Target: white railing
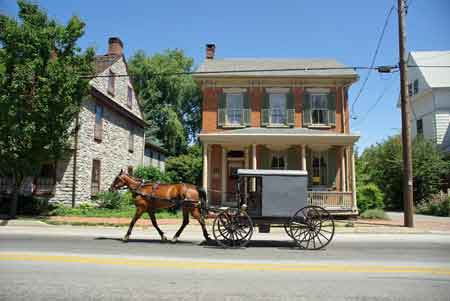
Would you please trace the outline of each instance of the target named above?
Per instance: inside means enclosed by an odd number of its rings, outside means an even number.
[[[308,191],[308,200],[309,204],[314,205],[320,206],[329,209],[337,209],[341,210],[343,209],[347,209],[351,210],[354,206],[353,205],[353,192],[324,191]]]
[[[218,113],[219,123],[221,125],[227,126],[248,125],[250,122],[250,109],[239,109],[228,108],[224,109],[218,109]]]
[[[293,125],[295,121],[295,110],[293,109],[285,109],[283,110],[279,108],[273,108],[271,109],[263,109],[261,110],[262,116],[262,123],[266,125]]]

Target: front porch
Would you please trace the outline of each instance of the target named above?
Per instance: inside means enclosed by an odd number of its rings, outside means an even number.
[[[208,198],[213,205],[221,205],[225,206],[236,204],[235,186],[237,180],[232,176],[238,168],[255,169],[273,169],[304,170],[308,171],[308,203],[324,207],[335,214],[353,215],[358,213],[356,201],[354,169],[353,144],[357,136],[327,132],[301,129],[287,129],[291,135],[284,136],[276,134],[271,137],[270,133],[281,133],[280,129],[264,129],[260,135],[238,135],[241,133],[256,129],[247,129],[226,131],[218,133],[199,135],[204,147],[204,155],[203,185],[208,194]]]

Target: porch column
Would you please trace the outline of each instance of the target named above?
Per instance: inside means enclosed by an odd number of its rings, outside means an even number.
[[[245,169],[249,169],[249,150],[247,146],[244,149],[244,155],[245,161],[244,165],[245,163],[244,167]]]
[[[302,145],[301,148],[301,161],[302,159],[301,167],[303,171],[306,171],[306,145]]]
[[[257,169],[257,165],[256,150],[256,144],[252,144],[252,168],[256,170]]]
[[[221,162],[221,198],[222,202],[225,202],[226,200],[227,184],[227,150],[222,144],[221,151],[222,149]]]
[[[355,161],[355,155],[352,147],[350,150],[351,169],[352,179],[352,200],[353,202],[352,207],[352,211],[356,211],[357,209],[356,189],[356,180]]]
[[[209,145],[205,143],[203,145],[203,188],[207,193],[208,187],[208,155]]]
[[[345,146],[342,146],[341,153],[341,176],[342,180],[341,181],[341,189],[344,193],[345,192],[347,188],[346,169],[346,162],[345,158],[346,148]]]

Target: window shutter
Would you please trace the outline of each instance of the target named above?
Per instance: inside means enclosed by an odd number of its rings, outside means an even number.
[[[310,95],[309,93],[305,91],[303,95],[303,112],[302,116],[303,122],[304,127],[311,125],[311,117],[312,119],[311,112],[311,100]]]
[[[221,93],[219,94],[218,109],[218,126],[224,126],[226,123],[226,95],[225,93]]]
[[[243,93],[243,117],[242,121],[243,125],[248,126],[250,126],[250,107],[249,94],[250,93],[247,92]]]
[[[266,126],[269,125],[270,121],[269,119],[270,113],[269,115],[270,103],[269,94],[266,92],[263,97],[263,100],[261,114],[261,124],[262,126]]]
[[[336,103],[337,101],[335,92],[332,92],[328,94],[328,111],[329,109],[328,116],[328,121],[329,125],[333,125],[333,127],[336,123]]]
[[[260,167],[262,169],[269,169],[271,168],[270,159],[270,154],[269,150],[265,147],[262,147],[260,153],[260,162],[261,160]]]
[[[337,162],[338,158],[337,157],[337,153],[336,149],[332,148],[330,149],[329,149],[327,153],[326,153],[328,157],[327,159],[328,179],[328,183],[327,183],[329,187],[334,187],[336,186],[337,166]]]
[[[295,101],[294,96],[291,90],[290,90],[287,95],[287,105],[286,103],[287,111],[287,124],[290,126],[294,126],[295,124]]]

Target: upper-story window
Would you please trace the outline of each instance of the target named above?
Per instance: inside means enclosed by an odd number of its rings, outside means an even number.
[[[303,102],[303,122],[304,126],[335,126],[336,114],[336,94],[327,90],[321,89],[311,89],[309,92],[308,90],[304,93]]]
[[[115,74],[114,72],[110,70],[109,73],[108,79],[108,83],[107,92],[112,95],[115,95]]]
[[[218,126],[227,127],[237,127],[246,126],[250,124],[250,113],[248,97],[246,89],[236,88],[230,88],[228,89],[224,89],[222,95],[221,93],[219,97],[218,116]]]
[[[418,94],[419,90],[419,82],[418,79],[414,80],[413,85],[414,96],[416,94]]]
[[[264,97],[263,104],[261,112],[261,121],[263,126],[283,126],[294,125],[295,110],[294,107],[294,97],[289,88],[268,88]]]
[[[409,96],[413,96],[413,87],[411,82],[409,83],[408,84],[408,94]]]
[[[132,87],[129,86],[128,88],[127,101],[127,105],[131,110],[133,103],[133,92]]]
[[[419,119],[416,121],[416,125],[417,135],[423,135],[423,119]]]
[[[94,139],[100,141],[102,140],[103,132],[103,106],[96,104],[95,107],[95,116],[94,135]]]

